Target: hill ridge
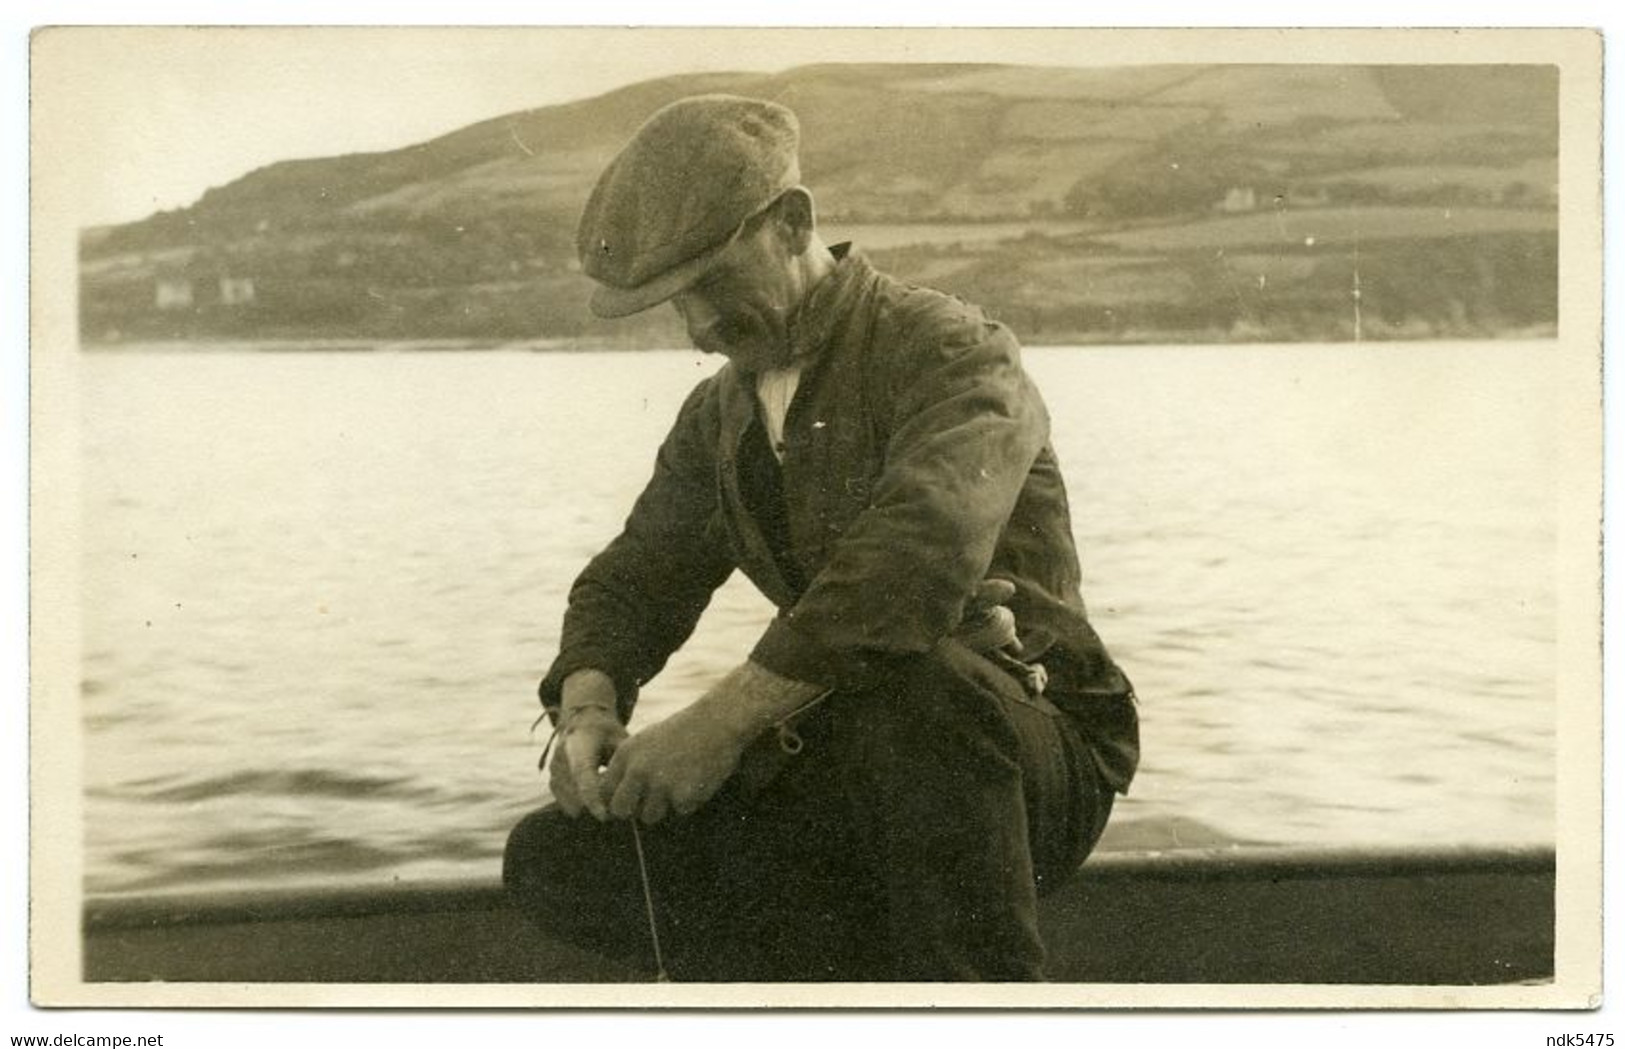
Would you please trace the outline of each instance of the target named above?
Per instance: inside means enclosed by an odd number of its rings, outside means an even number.
[[[1375,334],[1489,333],[1555,324],[1556,71],[1548,66],[1420,67],[1207,64],[1074,68],[963,64],[819,64],[768,73],[702,71],[632,83],[592,98],[508,112],[393,150],[276,161],[206,193],[193,205],[81,237],[82,330],[89,340],[236,337],[580,337],[608,331],[634,345],[681,337],[668,318],[644,317],[608,330],[584,312],[585,282],[573,266],[573,224],[594,178],[622,142],[656,108],[685,94],[723,90],[783,99],[802,118],[804,171],[826,225],[875,235],[877,263],[981,303],[1038,339],[1337,337],[1347,334],[1348,263],[1327,240],[1319,252],[1283,242],[1245,278],[1260,286],[1252,301],[1237,303],[1231,274],[1206,272],[1197,256],[1212,247],[1213,219],[1266,211],[1324,212],[1327,229],[1347,225],[1335,212],[1370,208],[1386,255],[1364,259]],[[1472,223],[1440,224],[1434,214],[1476,208]],[[1186,231],[1147,239],[1130,235],[1143,225]],[[1393,208],[1420,209],[1396,220]]]

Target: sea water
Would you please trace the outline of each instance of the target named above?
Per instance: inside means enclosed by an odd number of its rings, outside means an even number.
[[[718,364],[693,352],[256,352],[242,347],[207,351],[105,350],[81,353],[83,706],[86,890],[98,893],[496,877],[507,829],[545,797],[534,686],[551,659],[571,578],[620,527],[685,392]],[[1141,837],[1318,845],[1551,842],[1553,832],[1557,528],[1551,488],[1562,428],[1547,365],[1556,343],[1030,349],[1025,356],[1050,405],[1055,444],[1067,477],[1091,616],[1140,693],[1145,764],[1103,847]],[[694,639],[645,692],[638,723],[676,710],[745,656],[772,610],[737,576],[718,595]]]

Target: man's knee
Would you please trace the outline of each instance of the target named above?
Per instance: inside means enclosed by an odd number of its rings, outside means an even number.
[[[502,875],[504,884],[510,893],[528,902],[548,880],[546,868],[550,858],[560,854],[555,844],[561,836],[559,824],[568,818],[553,805],[530,813],[510,832],[504,853]]]
[[[888,762],[933,759],[965,767],[965,762],[1010,771],[1016,767],[1017,740],[1008,705],[1023,701],[1019,685],[989,661],[966,650],[942,646],[930,653],[898,661],[874,686],[845,695],[838,711],[832,711],[840,741],[839,752],[855,760]]]
[[[544,908],[552,912],[568,908],[572,901],[586,896],[595,898],[614,891],[623,891],[632,875],[630,842],[621,842],[615,831],[626,831],[622,823],[603,824],[588,817],[570,817],[553,804],[528,814],[511,832],[504,855],[503,880],[506,887],[528,909]]]

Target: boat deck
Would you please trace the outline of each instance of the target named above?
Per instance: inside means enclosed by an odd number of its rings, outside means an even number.
[[[1555,855],[1552,849],[1446,849],[1388,852],[1229,847],[1161,852],[1096,854],[1071,882],[1040,903],[1052,980],[1082,983],[1253,983],[1479,985],[1542,981],[1554,973]],[[496,884],[446,885],[180,897],[91,899],[83,912],[85,981],[432,983],[543,983],[649,981],[653,974],[543,938],[515,913]]]

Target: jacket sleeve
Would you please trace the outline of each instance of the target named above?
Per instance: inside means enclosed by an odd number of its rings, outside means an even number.
[[[798,602],[774,620],[753,651],[752,659],[787,678],[851,688],[871,681],[893,657],[928,651],[957,626],[967,599],[984,576],[1030,470],[1048,436],[1048,419],[1040,396],[1021,366],[1017,343],[1007,329],[929,292],[930,298],[900,304],[910,314],[877,352],[883,354],[884,395],[875,401],[884,438],[884,459],[868,505],[849,525]]]
[[[563,679],[578,669],[595,668],[609,675],[615,682],[621,720],[629,720],[640,687],[656,675],[673,652],[689,637],[712,595],[734,568],[732,555],[716,524],[716,436],[718,423],[709,380],[692,391],[658,453],[652,478],[640,495],[621,533],[586,566],[571,588],[562,629],[560,651],[539,688],[541,702],[556,719]]]

